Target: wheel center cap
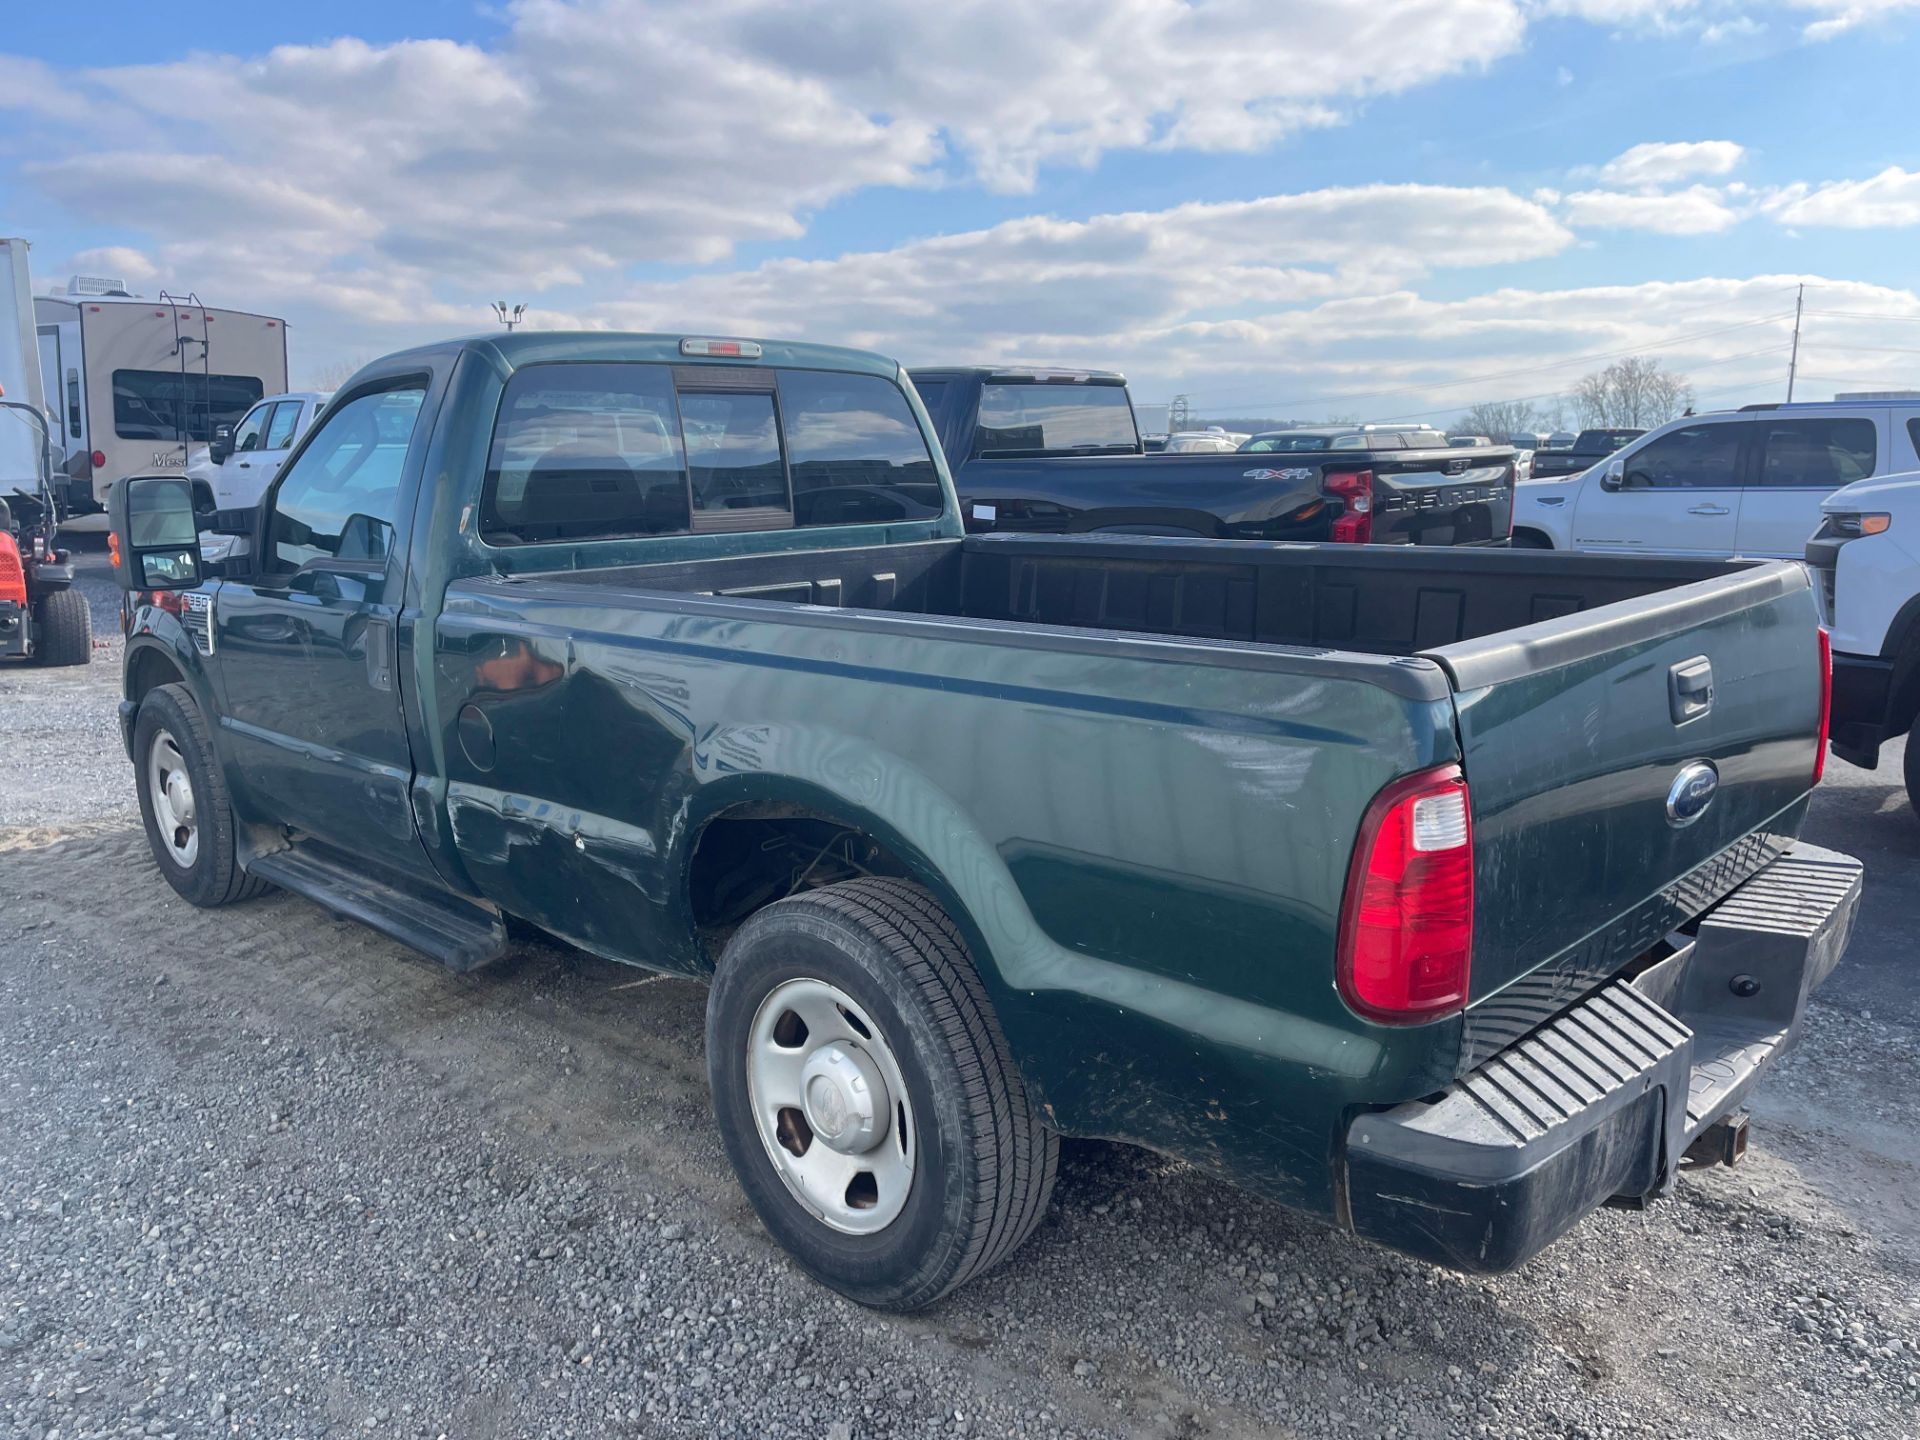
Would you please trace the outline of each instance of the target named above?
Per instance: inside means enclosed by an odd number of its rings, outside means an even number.
[[[802,1069],[802,1094],[807,1122],[817,1139],[836,1151],[853,1155],[869,1150],[885,1136],[892,1106],[883,1077],[869,1055],[851,1042],[835,1041],[820,1046],[809,1055]]]
[[[191,824],[194,814],[192,788],[181,771],[175,771],[167,777],[165,788],[169,803],[180,823]]]

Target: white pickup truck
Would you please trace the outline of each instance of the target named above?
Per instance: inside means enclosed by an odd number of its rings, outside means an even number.
[[[1833,670],[1831,741],[1835,755],[1863,768],[1877,769],[1880,745],[1910,731],[1920,713],[1920,470],[1850,484],[1822,501],[1823,523],[1805,547],[1805,558],[1818,577],[1825,618],[1831,635]],[[1903,776],[1910,800],[1920,811],[1920,746],[1907,745]]]
[[[266,396],[251,408],[235,427],[216,426],[206,454],[188,468],[189,477],[208,486],[216,509],[239,509],[257,505],[295,444],[311,426],[332,392],[285,392]]]

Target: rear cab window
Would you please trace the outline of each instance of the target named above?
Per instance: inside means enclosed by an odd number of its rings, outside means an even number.
[[[988,382],[982,385],[973,453],[983,458],[1029,456],[1047,453],[1119,453],[1135,451],[1139,440],[1126,388],[1114,385]]]
[[[498,415],[481,502],[480,535],[492,546],[929,519],[943,513],[938,471],[908,401],[898,385],[880,376],[798,369],[619,362],[525,366],[509,380]]]

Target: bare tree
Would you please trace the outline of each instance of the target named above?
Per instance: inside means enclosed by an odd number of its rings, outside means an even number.
[[[1521,400],[1481,402],[1464,411],[1451,428],[1454,433],[1484,435],[1504,444],[1515,433],[1554,429],[1551,419],[1530,402]]]
[[[1572,402],[1582,428],[1634,427],[1653,428],[1677,416],[1693,404],[1694,392],[1687,377],[1665,370],[1657,361],[1637,357],[1621,360],[1583,378],[1574,389]]]
[[[335,360],[307,371],[306,376],[310,383],[309,388],[321,391],[337,390],[356,373],[370,363],[372,357],[358,356]]]

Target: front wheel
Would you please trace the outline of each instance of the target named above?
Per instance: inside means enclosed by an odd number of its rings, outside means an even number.
[[[162,873],[175,891],[195,906],[214,907],[261,893],[266,886],[246,876],[235,856],[235,823],[227,792],[214,755],[207,724],[189,689],[182,684],[167,684],[149,691],[141,701],[133,735],[137,793],[150,848]]]
[[[766,1228],[814,1278],[860,1303],[895,1310],[920,1309],[1006,1258],[1038,1224],[1053,1186],[1059,1143],[1029,1102],[981,983],[954,923],[923,888],[907,882],[871,877],[794,896],[757,912],[734,934],[719,962],[707,1009],[708,1062],[716,1119],[739,1181]]]

